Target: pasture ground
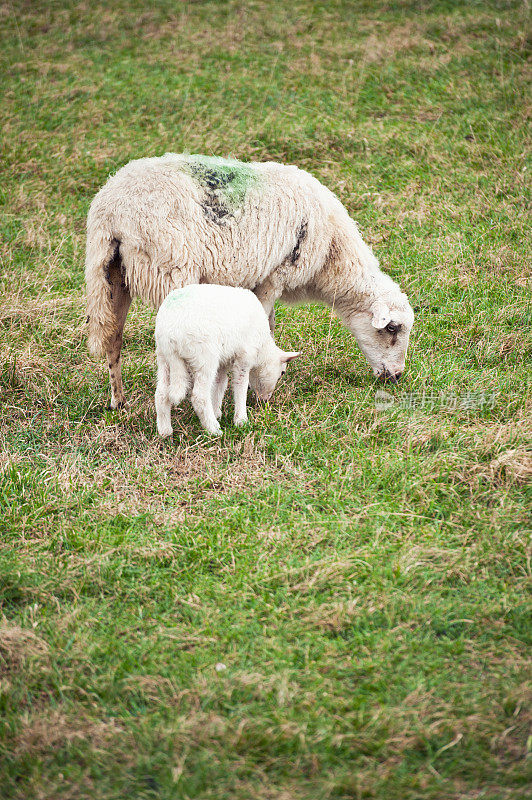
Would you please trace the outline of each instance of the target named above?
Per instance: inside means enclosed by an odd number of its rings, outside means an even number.
[[[4,800],[158,798],[360,799],[525,798],[530,788],[530,557],[526,491],[530,470],[530,229],[527,214],[528,2],[339,2],[72,2],[10,0],[0,5],[2,97],[0,336],[0,793]],[[176,412],[174,442],[158,442],[154,414],[153,311],[135,304],[128,320],[124,372],[132,413],[109,412],[106,366],[88,357],[85,341],[83,288],[84,226],[90,200],[109,174],[134,157],[184,151],[296,163],[324,181],[345,203],[386,268],[409,294],[418,314],[404,384],[388,389],[395,402],[376,408],[377,384],[350,336],[324,307],[280,309],[277,334],[282,347],[304,350],[269,407],[253,407],[249,429],[237,432],[226,415],[222,441],[205,437],[188,406]]]

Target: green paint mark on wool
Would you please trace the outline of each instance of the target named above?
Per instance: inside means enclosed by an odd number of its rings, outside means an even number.
[[[192,293],[192,286],[186,286],[179,289],[172,290],[167,296],[162,305],[167,306],[175,307],[183,305],[185,301],[189,298]]]
[[[186,157],[186,167],[190,174],[205,190],[208,195],[215,197],[217,201],[212,210],[222,217],[234,211],[242,205],[249,190],[258,184],[259,178],[256,170],[253,166],[235,160],[194,154]]]

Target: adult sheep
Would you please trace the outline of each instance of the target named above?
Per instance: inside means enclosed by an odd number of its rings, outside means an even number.
[[[273,322],[274,302],[319,301],[333,307],[355,337],[376,376],[396,382],[404,369],[406,352],[414,315],[405,293],[379,267],[378,262],[338,198],[305,170],[273,162],[247,163],[206,156],[170,153],[161,157],[133,160],[112,176],[94,198],[87,218],[86,280],[88,299],[89,347],[93,353],[107,355],[112,393],[111,408],[125,406],[121,374],[122,330],[132,298],[137,296],[157,308],[172,289],[193,283],[213,283],[253,289]]]

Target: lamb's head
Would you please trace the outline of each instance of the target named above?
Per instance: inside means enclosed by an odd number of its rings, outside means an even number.
[[[288,363],[299,356],[300,352],[285,352],[274,345],[272,340],[272,346],[268,347],[268,351],[261,360],[258,366],[250,371],[249,382],[252,389],[257,395],[261,399],[266,401],[270,399],[279,379],[286,371]]]
[[[397,383],[405,368],[405,362],[410,333],[414,320],[414,313],[405,294],[399,292],[387,294],[380,298],[371,300],[366,308],[360,308],[348,318],[348,325],[355,337],[360,348],[372,367],[374,374],[381,379]]]

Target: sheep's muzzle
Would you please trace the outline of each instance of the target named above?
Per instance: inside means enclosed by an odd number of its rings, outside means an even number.
[[[390,382],[394,384],[398,384],[402,376],[402,372],[393,373],[389,371],[385,368],[379,375],[379,379],[383,382]]]

